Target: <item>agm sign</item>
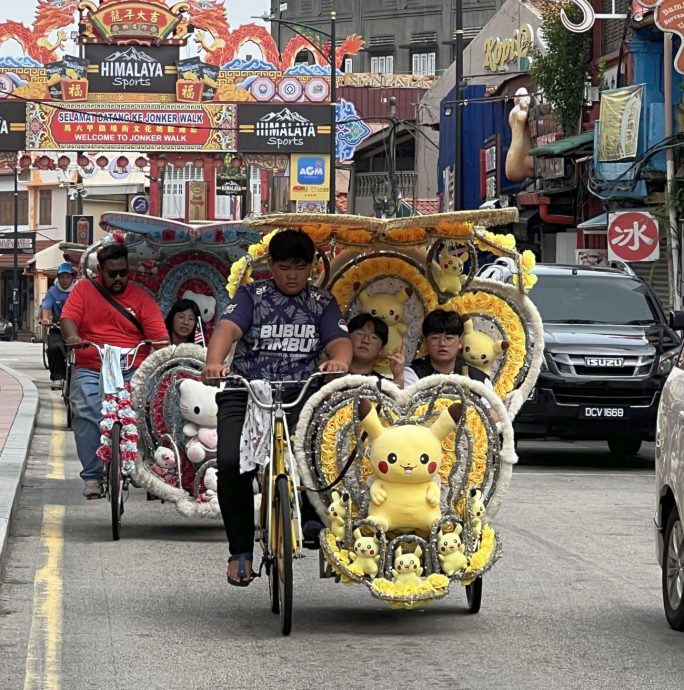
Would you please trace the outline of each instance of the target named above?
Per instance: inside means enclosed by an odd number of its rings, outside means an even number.
[[[109,46],[90,45],[86,47],[86,56],[90,63],[88,70],[90,90],[94,92],[106,93],[131,92],[174,93],[177,73],[175,63],[179,56],[179,48],[175,47]]]

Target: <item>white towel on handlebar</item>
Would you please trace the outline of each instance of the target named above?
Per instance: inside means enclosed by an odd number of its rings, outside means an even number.
[[[249,396],[246,410],[246,414],[240,441],[240,474],[247,473],[267,464],[270,457],[272,428],[271,411],[262,409],[254,403],[251,396]],[[261,380],[251,381],[252,391],[263,404],[272,404],[272,390],[269,382]]]
[[[103,348],[101,374],[104,394],[116,394],[124,389],[124,380],[121,359],[123,350],[119,347],[105,345]]]

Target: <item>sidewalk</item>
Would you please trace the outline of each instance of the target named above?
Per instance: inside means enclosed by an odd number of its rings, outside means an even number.
[[[0,398],[2,402],[0,408],[0,572],[2,572],[8,543],[11,518],[20,486],[30,446],[33,429],[38,410],[39,401],[37,388],[30,380],[12,369],[0,364]]]

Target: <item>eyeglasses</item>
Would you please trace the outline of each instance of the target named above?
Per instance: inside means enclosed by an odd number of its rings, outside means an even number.
[[[129,270],[127,267],[126,269],[112,270],[107,270],[106,273],[110,279],[114,279],[118,276],[124,278],[129,275]]]
[[[360,329],[352,332],[351,335],[358,338],[362,338],[367,335],[370,341],[376,343],[381,342],[381,338],[377,334],[368,332]]]
[[[431,334],[427,336],[427,342],[437,344],[442,342],[448,345],[453,344],[458,340],[459,336],[451,334]]]

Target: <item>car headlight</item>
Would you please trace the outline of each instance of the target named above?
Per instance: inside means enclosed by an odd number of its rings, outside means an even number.
[[[660,374],[667,375],[671,372],[677,360],[680,351],[678,347],[677,349],[670,350],[662,354],[659,361],[658,371]]]

